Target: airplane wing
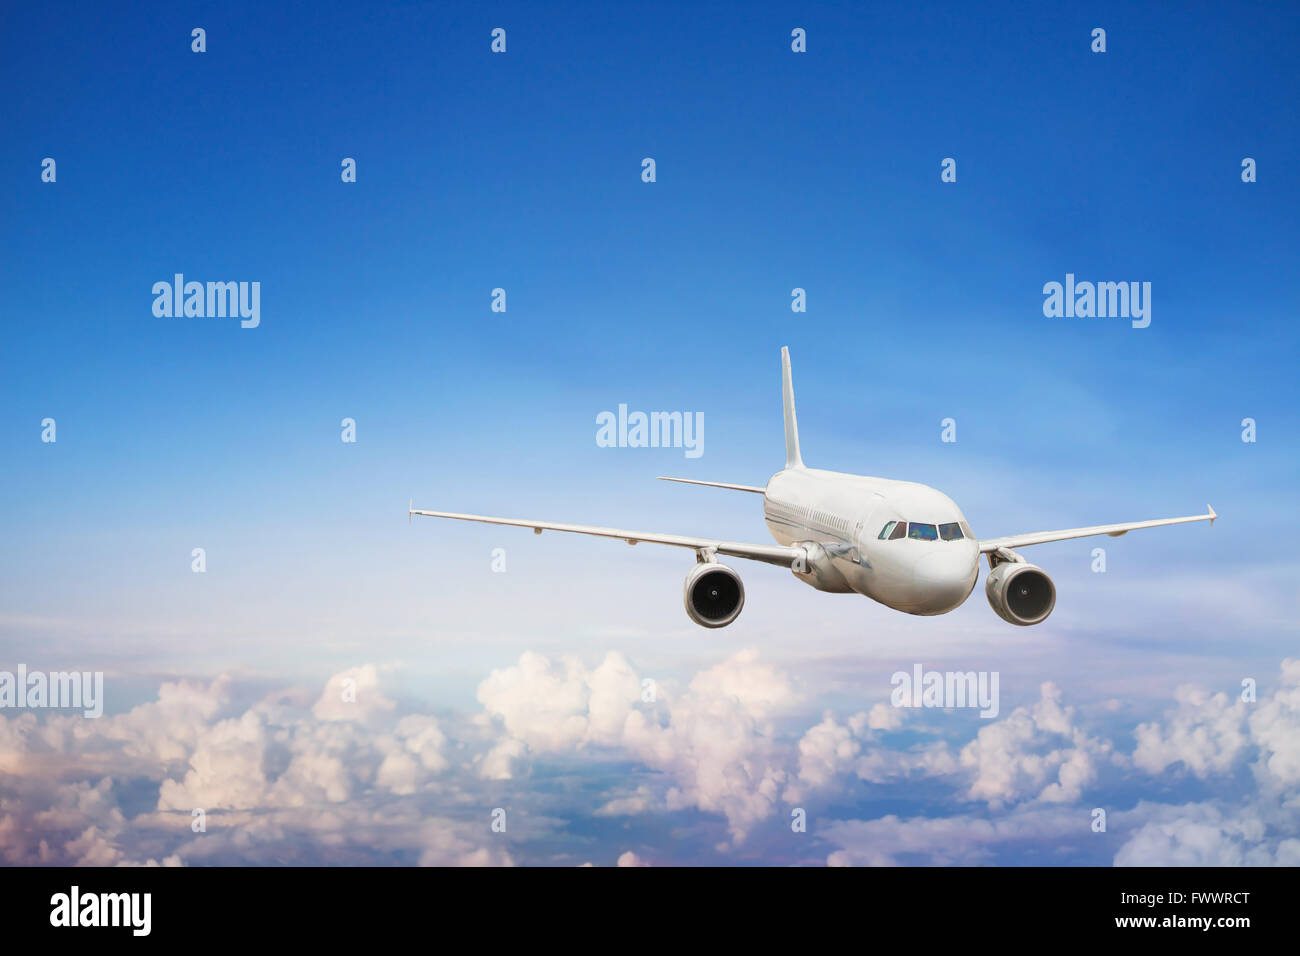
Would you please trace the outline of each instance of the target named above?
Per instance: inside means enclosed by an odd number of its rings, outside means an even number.
[[[408,517],[416,515],[531,528],[538,534],[545,530],[578,533],[623,540],[632,545],[643,542],[669,545],[759,561],[784,567],[791,567],[798,561],[804,560],[806,556],[803,548],[721,541],[716,539],[669,534],[640,532],[612,528],[543,521],[413,509],[408,507]]]
[[[713,482],[700,480],[660,476],[657,480],[693,484],[761,494],[765,494],[765,488],[733,483]]]
[[[1130,531],[1160,526],[1208,520],[1212,522],[1217,516],[1213,508],[1207,505],[1207,514],[1200,515],[1115,524],[1045,532],[1031,533],[979,540],[980,553],[988,553],[1003,548],[1012,549],[1025,546],[1069,539],[1098,535],[1120,536]]]

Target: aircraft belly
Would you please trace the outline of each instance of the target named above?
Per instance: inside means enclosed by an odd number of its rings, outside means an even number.
[[[853,591],[869,596],[870,583],[873,575],[872,569],[867,565],[845,558],[837,557],[833,559],[833,566],[839,571]]]
[[[880,603],[895,610],[909,611],[914,604],[915,595],[913,591],[911,577],[902,569],[886,564],[878,563],[871,576],[863,593]]]

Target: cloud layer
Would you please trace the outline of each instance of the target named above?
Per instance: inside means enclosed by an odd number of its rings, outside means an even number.
[[[882,701],[839,716],[830,708],[810,717],[816,698],[752,650],[745,649],[681,681],[640,673],[624,655],[613,651],[595,664],[525,652],[514,664],[491,671],[478,685],[478,712],[437,716],[401,704],[385,691],[392,674],[370,663],[339,672],[316,695],[292,687],[247,705],[236,705],[232,677],[165,682],[152,701],[98,720],[56,713],[0,713],[0,859],[12,864],[368,863],[470,865],[755,861],[844,864],[959,863],[1018,861],[1136,864],[1293,865],[1300,861],[1300,661],[1285,660],[1273,688],[1255,699],[1180,687],[1166,712],[1123,729],[1099,707],[1086,718],[1054,683],[1042,683],[1036,698],[989,722],[968,712],[899,710]],[[1180,780],[1197,793],[1193,801],[1168,799]],[[665,844],[665,825],[680,836]]]

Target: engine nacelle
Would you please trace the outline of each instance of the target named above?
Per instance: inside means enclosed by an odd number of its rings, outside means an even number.
[[[684,604],[689,617],[699,625],[710,628],[720,628],[732,623],[738,616],[744,604],[744,589],[739,575],[731,568],[714,562],[698,563],[686,576],[684,588]]]
[[[1005,620],[1015,625],[1026,626],[1039,623],[1046,619],[1054,608],[1056,593],[1052,580],[1041,568],[1021,561],[1004,561],[989,571],[986,582],[986,593],[989,603],[997,614]]]

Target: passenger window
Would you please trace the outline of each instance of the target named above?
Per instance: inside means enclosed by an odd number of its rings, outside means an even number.
[[[959,540],[963,538],[962,530],[958,522],[939,524],[938,529],[940,538],[945,541],[955,540]]]
[[[895,526],[889,537],[889,540],[896,540],[904,538],[907,532],[907,522],[898,521]]]
[[[935,524],[928,524],[911,522],[909,526],[908,538],[915,540],[919,540],[932,541],[937,540],[937,530]]]
[[[878,537],[879,540],[884,540],[890,538],[890,533],[899,522],[894,521],[889,521],[883,528]]]

